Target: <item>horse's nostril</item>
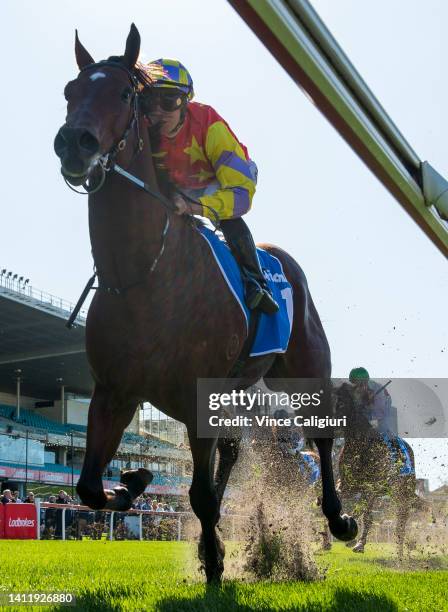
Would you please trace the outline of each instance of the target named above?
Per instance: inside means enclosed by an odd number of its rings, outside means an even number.
[[[99,144],[97,140],[90,132],[84,131],[79,139],[79,143],[80,147],[91,154],[97,153],[99,149]]]
[[[66,151],[67,147],[67,143],[64,137],[59,131],[55,138],[54,143],[54,148],[55,152],[58,157],[62,157]]]

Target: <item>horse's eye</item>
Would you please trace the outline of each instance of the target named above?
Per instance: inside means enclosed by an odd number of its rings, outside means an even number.
[[[121,97],[122,101],[127,103],[130,99],[132,94],[132,89],[129,87],[127,87],[122,93]]]

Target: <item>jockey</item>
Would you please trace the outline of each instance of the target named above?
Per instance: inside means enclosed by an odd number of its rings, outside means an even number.
[[[362,367],[351,369],[349,379],[353,386],[354,399],[360,406],[368,410],[369,420],[374,427],[380,431],[388,430],[387,422],[391,412],[391,398],[386,388],[370,379],[368,371]]]
[[[371,424],[379,433],[389,450],[391,461],[399,466],[399,475],[415,474],[415,468],[409,447],[402,438],[398,436],[396,423],[391,422],[391,417],[393,417],[392,400],[390,395],[385,386],[378,383],[370,379],[369,374],[366,369],[362,367],[351,369],[349,379],[354,388],[354,395],[355,401],[358,401],[360,407],[368,410],[368,417]]]
[[[138,64],[137,68],[144,73],[148,84],[142,92],[142,107],[150,123],[150,128],[158,135],[159,145],[153,153],[157,170],[166,172],[177,191],[174,200],[178,215],[197,214],[208,218],[219,226],[240,268],[245,288],[245,298],[248,307],[273,315],[278,309],[278,305],[272,296],[261,268],[252,235],[241,216],[249,212],[257,181],[257,167],[249,157],[247,150],[238,140],[228,125],[212,107],[192,101],[194,94],[192,79],[185,67],[177,60],[159,59],[148,64]]]

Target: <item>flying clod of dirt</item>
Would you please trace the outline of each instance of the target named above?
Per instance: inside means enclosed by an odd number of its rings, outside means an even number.
[[[317,548],[312,536],[315,532],[315,492],[305,481],[294,457],[287,457],[271,442],[261,442],[243,445],[237,469],[238,505],[250,517],[248,530],[245,535],[244,563],[242,568],[257,579],[314,581],[323,577],[314,559],[313,551]]]

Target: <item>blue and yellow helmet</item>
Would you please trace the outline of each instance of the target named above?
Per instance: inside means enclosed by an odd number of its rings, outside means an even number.
[[[139,69],[143,70],[150,84],[155,87],[173,88],[179,90],[187,96],[188,102],[194,97],[193,81],[188,71],[182,63],[176,60],[162,58],[146,64],[140,64]]]

